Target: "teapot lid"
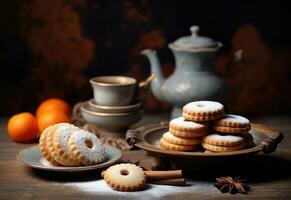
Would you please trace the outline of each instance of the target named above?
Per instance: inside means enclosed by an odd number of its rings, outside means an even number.
[[[192,32],[191,36],[185,36],[177,39],[177,40],[170,44],[169,45],[170,48],[173,48],[177,50],[192,50],[196,51],[209,50],[215,50],[221,47],[222,45],[221,43],[214,40],[212,38],[201,36],[198,35],[199,29],[199,27],[197,26],[191,26],[190,28],[191,34]]]

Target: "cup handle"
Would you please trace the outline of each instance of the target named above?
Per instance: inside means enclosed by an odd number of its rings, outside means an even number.
[[[138,84],[139,88],[147,88],[151,81],[156,77],[155,73],[151,73],[150,76],[149,76],[143,81],[142,81]]]

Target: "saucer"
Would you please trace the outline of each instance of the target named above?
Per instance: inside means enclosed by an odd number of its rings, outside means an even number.
[[[50,163],[45,159],[41,153],[38,145],[35,145],[35,146],[25,149],[21,151],[17,154],[17,159],[23,162],[30,167],[42,170],[51,171],[73,172],[84,171],[102,168],[110,166],[114,164],[120,160],[122,156],[122,155],[121,151],[113,147],[108,145],[103,145],[105,146],[105,150],[108,156],[108,160],[105,162],[99,164],[86,166],[72,167],[59,166],[55,166]]]
[[[138,102],[130,105],[124,106],[105,106],[99,105],[94,101],[96,100],[92,99],[88,101],[88,103],[92,109],[93,110],[97,112],[106,113],[124,113],[136,111],[140,109],[142,105],[141,102]]]
[[[126,130],[127,130],[129,126],[141,120],[143,115],[143,110],[141,109],[130,112],[112,113],[97,112],[91,108],[91,107],[88,102],[81,106],[80,110],[83,117],[88,123],[91,123],[96,125],[100,128],[100,132],[103,133],[108,136],[117,137],[115,136],[120,137],[120,136],[124,137],[125,131]]]

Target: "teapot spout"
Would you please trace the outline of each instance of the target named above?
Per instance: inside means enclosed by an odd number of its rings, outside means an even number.
[[[151,69],[151,73],[155,75],[155,78],[152,80],[151,85],[151,90],[155,97],[161,101],[165,101],[165,98],[162,90],[163,86],[165,80],[161,70],[161,66],[157,56],[157,52],[154,50],[148,49],[146,49],[142,51],[141,54],[145,55],[149,60]]]

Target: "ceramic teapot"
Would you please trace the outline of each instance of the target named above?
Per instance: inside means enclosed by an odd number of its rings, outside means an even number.
[[[199,27],[197,26],[190,27],[191,35],[182,37],[173,42],[168,45],[174,55],[176,66],[173,74],[169,78],[165,79],[161,71],[161,67],[157,56],[156,51],[148,49],[143,50],[141,53],[146,56],[149,60],[151,68],[151,72],[155,77],[151,83],[151,90],[155,97],[161,101],[171,103],[174,107],[172,114],[172,119],[181,115],[181,110],[184,105],[192,101],[203,100],[211,100],[223,102],[226,91],[226,86],[222,79],[217,76],[214,71],[214,61],[217,51],[222,47],[222,43],[216,41],[210,38],[198,35]]]

